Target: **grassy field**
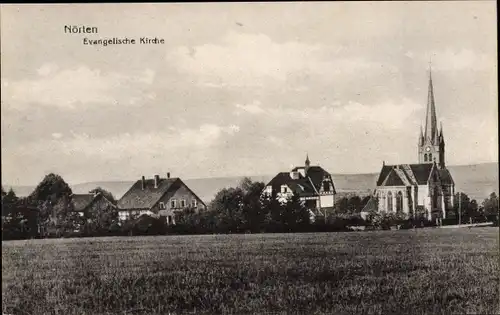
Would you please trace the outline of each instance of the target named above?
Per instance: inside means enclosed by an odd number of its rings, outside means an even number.
[[[148,237],[11,241],[2,243],[2,306],[4,314],[182,314],[186,313],[207,314],[399,314],[498,314],[499,288],[498,228],[474,228],[470,229],[435,229],[396,231],[310,234],[242,235]]]

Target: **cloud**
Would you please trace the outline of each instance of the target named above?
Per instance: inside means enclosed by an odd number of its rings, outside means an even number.
[[[263,87],[270,82],[283,82],[289,80],[291,76],[312,74],[330,78],[335,75],[358,74],[361,70],[366,74],[373,70],[380,70],[383,65],[358,56],[344,50],[336,46],[306,44],[298,41],[278,42],[263,34],[238,33],[231,31],[224,37],[223,41],[217,44],[206,44],[194,47],[179,46],[167,53],[167,61],[183,73],[194,76],[198,80],[197,85],[214,88],[232,86],[240,87],[249,86],[259,86]],[[397,72],[397,68],[387,64],[383,66]],[[299,85],[298,90],[306,90],[307,86]]]
[[[97,69],[91,69],[85,66],[81,66],[71,69],[59,69],[55,64],[44,64],[37,70],[38,76],[34,78],[16,81],[4,80],[2,99],[8,106],[18,109],[28,108],[32,104],[38,104],[48,106],[53,106],[66,109],[72,109],[83,106],[100,105],[107,105],[138,104],[142,99],[151,98],[152,94],[148,94],[143,90],[152,83],[156,74],[151,69],[147,69],[142,73],[134,75],[125,75],[115,72],[105,73]]]
[[[401,102],[389,101],[371,104],[365,104],[352,101],[345,103],[334,101],[330,107],[324,106],[318,108],[306,107],[302,108],[280,107],[274,107],[265,110],[259,107],[262,111],[270,115],[273,119],[277,119],[291,121],[306,121],[313,126],[318,124],[331,123],[335,123],[352,126],[361,126],[365,124],[375,125],[376,128],[380,128],[395,129],[404,128],[406,123],[415,116],[414,114],[424,106],[409,99],[404,98]]]
[[[441,51],[422,53],[418,58],[422,62],[428,62],[432,59],[432,69],[439,70],[448,71],[465,70],[478,71],[492,69],[496,66],[496,60],[489,56],[471,49],[461,49],[459,50],[447,49]],[[405,54],[409,57],[415,58],[415,53],[410,51]]]
[[[412,117],[415,112],[423,108],[421,104],[415,102],[409,99],[403,99],[403,102],[398,103],[390,101],[369,105],[350,101],[345,106],[338,108],[329,108],[323,107],[319,110],[322,115],[329,116],[333,119],[339,121],[362,122],[366,122],[378,124],[386,128],[393,129],[397,129],[405,127],[405,122]]]
[[[53,139],[34,143],[30,143],[17,148],[17,154],[25,155],[27,154],[42,155],[48,152],[69,155],[71,156],[80,155],[88,157],[95,157],[110,160],[122,159],[132,156],[156,156],[174,152],[181,153],[189,153],[192,149],[201,150],[209,148],[216,144],[224,135],[232,136],[240,131],[239,126],[235,125],[221,126],[210,124],[204,124],[196,128],[191,128],[181,129],[171,128],[167,131],[160,132],[142,133],[131,134],[127,133],[109,137],[101,138],[95,138],[86,133],[76,133],[72,132],[72,137],[62,139],[62,135],[58,133],[52,134]]]
[[[246,105],[238,104],[234,105],[237,109],[236,113],[238,114],[242,112],[241,111],[256,115],[256,114],[260,114],[265,112],[264,111],[260,106],[261,105],[260,101],[255,101],[251,103]]]

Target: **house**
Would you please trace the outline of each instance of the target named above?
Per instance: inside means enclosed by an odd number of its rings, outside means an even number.
[[[175,212],[183,209],[192,208],[198,211],[206,210],[206,206],[200,198],[179,178],[171,178],[169,173],[167,173],[167,178],[161,178],[156,174],[153,179],[146,179],[143,175],[140,180],[136,181],[118,202],[119,216],[120,220],[125,220],[132,215],[140,216],[144,214],[157,217],[161,216],[166,217],[168,224],[175,224]]]
[[[288,201],[293,194],[297,194],[305,206],[309,209],[312,218],[319,216],[325,216],[327,211],[332,211],[335,204],[335,187],[331,174],[319,166],[311,166],[308,155],[304,166],[296,167],[288,172],[280,172],[265,186],[263,194],[277,198],[282,204]]]
[[[445,164],[445,144],[442,125],[438,132],[432,78],[430,72],[425,128],[424,133],[421,127],[417,147],[419,164],[408,164],[388,165],[384,162],[376,183],[376,189],[372,197],[378,202],[369,202],[363,210],[364,214],[374,210],[389,212],[403,213],[410,216],[423,215],[430,220],[439,220],[446,217],[447,210],[452,209],[455,190],[455,185],[451,174]]]
[[[109,210],[110,209],[116,209],[116,206],[109,200],[105,196],[100,193],[90,193],[88,194],[74,194],[70,195],[71,204],[70,208],[72,212],[78,213],[80,217],[84,217],[93,214]]]
[[[85,221],[89,222],[90,218],[95,217],[99,213],[108,212],[111,210],[116,210],[116,206],[109,200],[105,196],[100,193],[90,193],[88,194],[74,194],[70,195],[70,205],[69,210],[74,213],[75,213]],[[81,223],[76,223],[76,228],[73,232],[79,232],[81,227]]]

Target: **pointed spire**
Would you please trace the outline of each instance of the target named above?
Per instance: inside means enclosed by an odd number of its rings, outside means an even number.
[[[433,91],[432,74],[431,66],[429,63],[429,78],[428,95],[426,115],[425,130],[424,136],[426,140],[430,140],[434,144],[437,139],[437,128],[436,113],[434,95]]]
[[[423,134],[422,125],[420,125],[420,131],[419,142],[419,146],[422,146],[424,143],[424,138]]]
[[[310,161],[308,156],[308,152],[306,155],[306,157],[304,170],[305,172],[306,177],[310,166]]]
[[[443,130],[442,122],[440,122],[440,128],[439,139],[440,143],[444,143],[444,139]]]

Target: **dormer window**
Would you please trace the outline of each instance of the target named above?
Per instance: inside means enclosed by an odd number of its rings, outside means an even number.
[[[166,208],[166,207],[164,202],[160,202],[159,205],[159,209],[161,210],[165,210]]]

